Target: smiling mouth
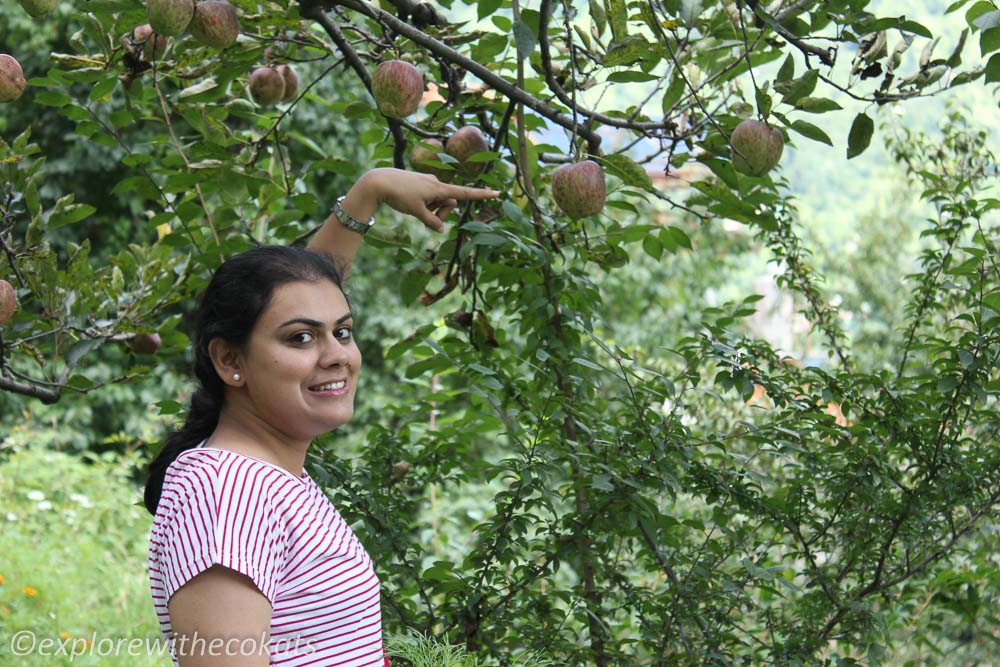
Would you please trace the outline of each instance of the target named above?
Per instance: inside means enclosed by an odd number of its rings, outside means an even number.
[[[317,391],[321,392],[330,391],[338,391],[346,388],[347,384],[346,380],[342,380],[309,387],[310,391]]]

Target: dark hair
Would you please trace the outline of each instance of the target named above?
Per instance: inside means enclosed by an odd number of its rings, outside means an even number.
[[[237,346],[245,346],[256,322],[268,305],[276,288],[291,282],[329,280],[342,289],[342,275],[330,256],[301,248],[282,246],[266,246],[252,249],[229,258],[217,268],[201,298],[195,315],[194,334],[194,373],[199,385],[192,397],[184,425],[168,435],[164,446],[156,458],[150,462],[144,496],[145,507],[154,516],[159,502],[167,468],[181,452],[195,447],[215,430],[223,405],[226,385],[217,374],[208,351],[209,342],[217,337]]]

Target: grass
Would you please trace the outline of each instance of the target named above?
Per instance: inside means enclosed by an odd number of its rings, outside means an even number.
[[[0,663],[31,666],[170,666],[169,656],[150,656],[145,649],[129,652],[127,644],[116,658],[111,642],[136,638],[156,640],[162,637],[149,594],[146,564],[150,517],[143,507],[134,505],[141,499],[141,491],[129,478],[129,471],[139,463],[137,454],[125,459],[111,455],[95,456],[89,464],[72,455],[40,448],[17,448],[0,466],[0,556]],[[19,657],[11,641],[17,636],[35,651]]]

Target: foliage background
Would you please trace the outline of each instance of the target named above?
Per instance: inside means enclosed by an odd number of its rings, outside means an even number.
[[[794,137],[769,196],[780,197],[808,255],[823,301],[835,309],[854,368],[844,377],[821,330],[797,336],[789,353],[811,366],[800,374],[783,366],[752,324],[754,282],[775,258],[775,239],[753,224],[737,229],[673,211],[668,218],[691,242],[658,252],[637,234],[621,245],[623,265],[597,264],[568,228],[565,264],[546,254],[558,276],[570,334],[560,350],[536,302],[538,283],[520,284],[503,268],[523,260],[522,273],[545,273],[523,246],[477,247],[488,317],[500,347],[484,346],[489,330],[456,331],[450,314],[475,307],[470,294],[453,293],[429,308],[413,302],[429,275],[425,258],[435,241],[407,221],[386,217],[388,231],[357,260],[351,290],[360,313],[366,372],[351,428],[319,440],[309,463],[382,566],[389,631],[418,628],[505,664],[530,648],[572,665],[594,662],[593,634],[604,634],[610,663],[676,664],[686,652],[695,664],[804,662],[914,664],[990,664],[997,654],[996,505],[932,567],[852,605],[843,633],[827,642],[795,644],[829,618],[801,553],[790,554],[779,505],[801,478],[784,467],[798,455],[760,453],[775,437],[724,437],[745,425],[770,425],[775,410],[747,404],[757,383],[777,398],[815,387],[815,398],[838,402],[860,426],[852,432],[806,400],[779,413],[791,432],[781,446],[816,447],[815,479],[842,485],[876,473],[853,518],[891,524],[900,499],[887,492],[903,463],[857,412],[866,378],[897,366],[911,295],[935,239],[922,234],[963,180],[989,188],[996,175],[986,152],[996,145],[995,129],[974,124],[997,111],[991,88],[969,83],[953,93],[870,110],[879,128],[871,150],[849,162],[842,160],[852,117],[865,108],[831,92],[844,111],[821,117],[834,146]],[[135,509],[141,466],[188,395],[184,318],[214,259],[185,245],[177,218],[165,243],[158,243],[156,194],[137,184],[115,190],[139,165],[123,163],[123,144],[150,154],[164,189],[189,203],[195,179],[207,184],[229,252],[248,246],[248,236],[287,243],[324,217],[328,205],[368,165],[385,164],[392,151],[379,117],[349,104],[366,96],[352,77],[324,76],[282,128],[294,182],[290,188],[274,144],[265,142],[259,171],[239,174],[250,185],[230,191],[225,168],[206,178],[181,167],[149,84],[132,90],[146,115],[103,143],[69,105],[5,104],[0,133],[10,143],[26,126],[47,159],[37,193],[47,209],[67,193],[96,210],[82,221],[44,231],[55,263],[62,267],[88,238],[93,266],[122,268],[92,277],[93,293],[78,286],[76,316],[118,314],[133,302],[141,316],[115,320],[115,331],[160,330],[167,344],[154,360],[138,358],[115,339],[87,351],[78,370],[85,384],[130,378],[80,396],[68,393],[54,406],[0,392],[5,510],[0,629],[85,633],[95,618],[68,614],[80,599],[93,599],[85,581],[97,571],[111,579],[95,607],[145,621],[121,634],[156,633],[142,581],[118,588],[113,570],[144,574],[145,531]],[[42,30],[5,0],[0,25],[0,53],[17,51],[26,70],[41,76],[52,64],[49,53],[89,53],[98,30],[80,33],[82,13],[64,4]],[[995,490],[995,365],[982,368],[986,398],[976,406],[966,467],[980,479],[939,478],[944,508]],[[85,520],[76,575],[62,576],[66,559],[40,565],[29,525],[41,523],[48,544],[67,544],[65,528],[26,493],[34,488],[62,503],[72,492],[109,501]],[[958,273],[950,309],[929,317],[911,366],[922,374],[960,347],[947,337],[954,315],[978,312]],[[879,16],[906,14],[944,37],[939,50],[949,52],[964,21],[962,11],[944,17],[936,3],[869,3]],[[95,81],[34,83],[31,93],[66,93],[104,118],[121,109],[122,97],[89,99]],[[173,118],[194,159],[220,159],[221,154],[194,155],[198,136],[244,152],[243,138],[219,137],[191,113]],[[190,102],[228,111],[233,127],[256,139],[273,120],[210,94]],[[594,237],[665,213],[634,197],[592,229]],[[864,547],[879,525],[847,524],[829,558],[878,558]],[[130,243],[148,246],[134,255],[186,280],[173,293],[162,282],[144,296]],[[946,388],[918,382],[911,389],[913,428],[940,409]],[[649,534],[666,540],[668,560],[685,574],[683,587],[671,582],[647,543]],[[220,62],[220,78],[241,76],[267,41]],[[517,238],[530,238],[530,213],[522,200],[500,224]],[[989,189],[960,204],[996,230]],[[635,87],[614,86],[608,103],[621,110],[640,100]],[[573,444],[558,425],[569,411],[589,433]],[[926,168],[947,167],[937,182],[906,169],[894,153]],[[582,581],[588,553],[597,555],[598,595]],[[142,14],[134,2],[113,15],[118,33]],[[961,242],[995,258],[994,234]],[[942,515],[930,510],[912,530],[932,535]],[[967,129],[973,140],[935,158],[934,151]],[[321,74],[328,61],[299,63],[303,82]],[[475,19],[475,8],[455,3],[448,14],[454,21]],[[194,237],[208,246],[203,215],[191,210]],[[414,465],[405,479],[393,479],[391,465],[403,458]],[[82,456],[83,465],[43,456],[51,449]],[[110,562],[99,541],[107,534],[120,536]],[[762,375],[742,374],[732,359],[749,360]],[[107,486],[89,474],[105,467],[115,475]],[[491,173],[485,183],[511,191],[510,181]],[[598,508],[579,512],[580,488]],[[772,76],[781,60],[760,67],[758,77]],[[178,57],[194,62],[205,54],[193,47]],[[11,359],[23,373],[36,367],[27,359]],[[99,519],[117,507],[112,531]],[[843,593],[863,589],[864,571]],[[568,372],[574,389],[568,394],[558,385]],[[18,235],[27,234],[28,215],[17,221]],[[94,6],[105,25],[113,14]],[[739,80],[753,104],[751,83]]]

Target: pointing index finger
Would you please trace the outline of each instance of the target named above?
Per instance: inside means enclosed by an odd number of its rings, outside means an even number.
[[[501,193],[497,191],[490,189],[457,186],[453,186],[448,192],[449,196],[456,199],[469,200],[478,200],[497,198]]]

